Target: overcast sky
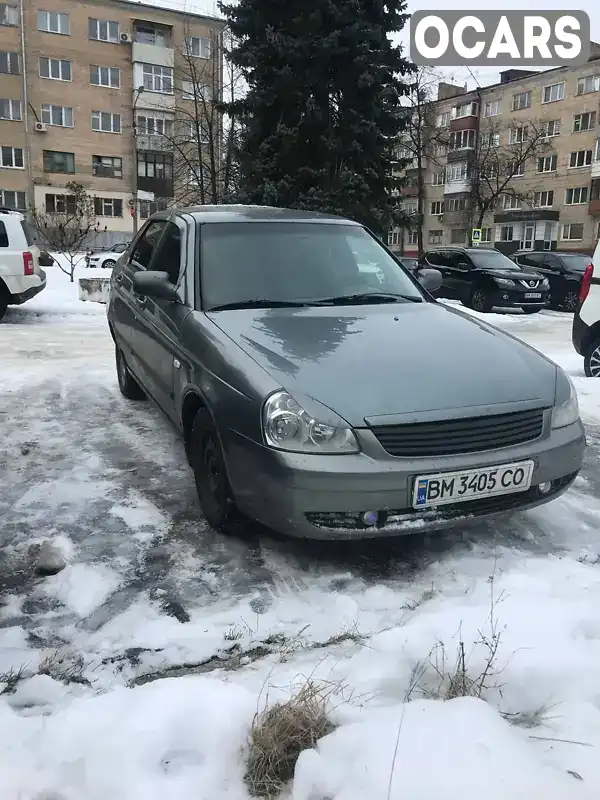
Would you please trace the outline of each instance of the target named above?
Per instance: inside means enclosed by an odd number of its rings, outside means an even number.
[[[469,88],[475,88],[478,82],[481,86],[499,82],[499,69],[488,70],[484,69],[472,70],[473,76],[466,67],[440,69],[448,81],[461,85],[467,82]],[[563,10],[569,7],[570,3],[560,0],[502,0],[491,5],[492,9],[501,8],[505,10],[513,9],[517,10],[542,11]],[[153,0],[155,5],[218,15],[216,0],[196,0],[189,2],[182,0]],[[592,39],[600,44],[600,12],[598,8],[598,0],[576,0],[573,8],[586,11],[590,17]],[[438,10],[447,8],[446,0],[408,0],[408,12],[420,10]],[[452,10],[464,10],[469,13],[481,10],[481,0],[461,0],[456,8],[452,3]],[[408,57],[409,25],[394,39],[403,45]],[[503,69],[512,66],[507,64]]]

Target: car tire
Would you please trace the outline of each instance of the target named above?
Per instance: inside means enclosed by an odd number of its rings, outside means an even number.
[[[239,514],[233,498],[219,436],[210,414],[206,409],[200,409],[195,417],[191,433],[189,447],[190,459],[202,514],[212,529],[226,534],[232,532],[239,520]]]
[[[127,365],[121,350],[117,346],[115,351],[117,374],[119,388],[121,393],[126,399],[138,401],[147,399],[141,387],[133,377]]]
[[[584,358],[584,367],[585,375],[588,377],[600,378],[600,337],[599,339],[594,340],[587,349]]]
[[[524,314],[534,314],[538,313],[543,309],[539,308],[523,308],[521,309]]]
[[[570,290],[565,293],[560,302],[561,307],[566,311],[570,312],[574,312],[577,308],[579,301],[579,293],[574,290]]]
[[[109,260],[104,261],[102,265],[102,268],[111,269],[116,265],[116,261],[112,259],[107,259]]]
[[[2,320],[6,313],[8,305],[8,292],[4,285],[2,281],[0,281],[0,320]]]
[[[469,307],[474,310],[480,313],[488,313],[492,311],[493,305],[487,291],[481,287],[475,287],[472,292],[469,301]]]

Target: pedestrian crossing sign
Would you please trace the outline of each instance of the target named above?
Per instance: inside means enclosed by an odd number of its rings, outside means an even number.
[[[482,233],[481,229],[474,228],[473,230],[472,228],[472,237],[471,237],[473,245],[479,245],[481,241],[481,233]]]

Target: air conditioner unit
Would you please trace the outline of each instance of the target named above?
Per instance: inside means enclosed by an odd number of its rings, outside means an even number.
[[[121,33],[120,36],[120,43],[123,44],[131,44],[133,41],[132,35],[129,33]]]
[[[36,122],[35,125],[35,130],[38,132],[47,132],[47,128],[48,128],[47,124],[42,122]]]

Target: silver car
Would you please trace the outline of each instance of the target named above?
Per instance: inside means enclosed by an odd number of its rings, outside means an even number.
[[[556,498],[573,483],[581,467],[586,442],[575,390],[564,371],[531,347],[492,326],[436,302],[428,291],[439,288],[441,277],[434,269],[420,273],[425,289],[371,233],[357,223],[341,218],[282,209],[238,206],[210,206],[157,214],[146,223],[112,273],[108,320],[115,344],[118,382],[125,398],[151,398],[174,423],[184,440],[205,519],[217,530],[235,529],[240,519],[250,518],[287,535],[312,538],[354,538],[404,534],[449,526],[465,520],[532,507]]]

